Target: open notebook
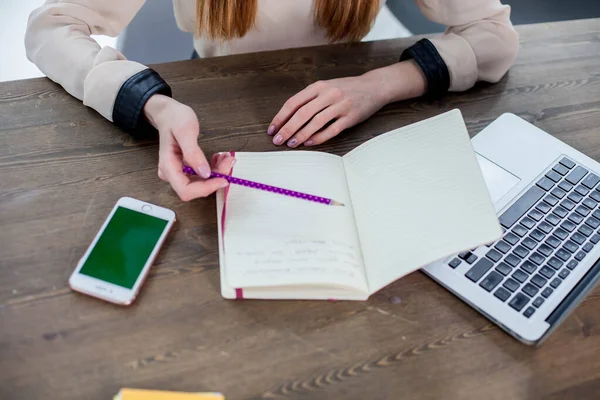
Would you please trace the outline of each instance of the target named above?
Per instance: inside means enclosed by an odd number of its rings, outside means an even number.
[[[221,291],[224,298],[362,300],[394,281],[432,262],[498,239],[502,232],[460,112],[452,111],[381,135],[368,141],[342,157],[321,152],[307,151],[252,153],[236,153],[237,162],[231,175],[271,185],[330,198],[344,203],[345,207],[329,206],[236,185],[217,194]]]

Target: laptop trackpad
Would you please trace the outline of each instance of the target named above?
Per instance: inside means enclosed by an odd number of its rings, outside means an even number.
[[[476,154],[477,158],[493,203],[495,203],[499,200],[515,186],[520,182],[520,179],[511,173],[477,153]]]

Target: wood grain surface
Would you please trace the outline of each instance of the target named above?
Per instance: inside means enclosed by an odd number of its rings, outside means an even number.
[[[136,142],[46,78],[0,83],[0,399],[110,399],[122,386],[191,391],[221,391],[230,399],[589,399],[600,394],[600,290],[595,290],[539,349],[520,344],[418,271],[385,288],[366,302],[226,301],[220,297],[214,197],[183,203],[156,174],[157,141]],[[372,118],[317,149],[342,154],[378,134],[459,107],[473,136],[503,112],[515,113],[595,159],[600,161],[600,19],[519,26],[522,47],[517,62],[500,84],[481,84],[466,93],[451,94],[438,101],[408,101],[388,105]],[[155,69],[171,84],[176,98],[194,107],[201,121],[201,145],[205,151],[276,151],[265,132],[271,119],[288,97],[317,80],[352,75],[395,62],[403,50],[417,39],[409,39],[289,50],[156,65]],[[69,291],[66,280],[115,202],[124,195],[169,207],[178,214],[178,222],[134,306],[122,309]]]

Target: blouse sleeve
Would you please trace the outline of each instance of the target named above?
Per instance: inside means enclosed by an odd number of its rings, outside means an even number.
[[[433,96],[438,96],[447,91],[464,91],[470,88],[478,81],[497,82],[503,77],[514,62],[518,52],[519,37],[510,20],[510,6],[501,4],[500,0],[416,0],[422,12],[429,20],[448,26],[442,35],[420,40],[402,54],[401,59],[414,59],[426,76],[428,84],[428,93]]]
[[[171,90],[164,80],[155,72],[142,64],[128,60],[118,51],[110,47],[101,48],[91,35],[117,36],[132,19],[144,3],[144,0],[74,0],[68,1],[50,0],[32,12],[29,18],[25,39],[25,45],[28,58],[49,78],[59,84],[69,93],[108,119],[127,131],[133,133],[149,126],[145,120],[142,110],[149,97],[156,93],[171,95]]]

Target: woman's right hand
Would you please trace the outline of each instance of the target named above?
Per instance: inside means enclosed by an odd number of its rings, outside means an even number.
[[[149,121],[158,129],[160,137],[158,175],[160,179],[169,182],[181,200],[186,201],[201,197],[205,197],[224,187],[228,186],[228,182],[221,178],[209,178],[211,173],[211,167],[198,144],[199,128],[199,121],[193,109],[167,96],[155,94],[149,99],[144,108],[144,112]],[[216,172],[227,174],[235,161],[233,157],[215,157],[213,168]],[[184,162],[195,170],[198,176],[189,176],[182,171]]]

